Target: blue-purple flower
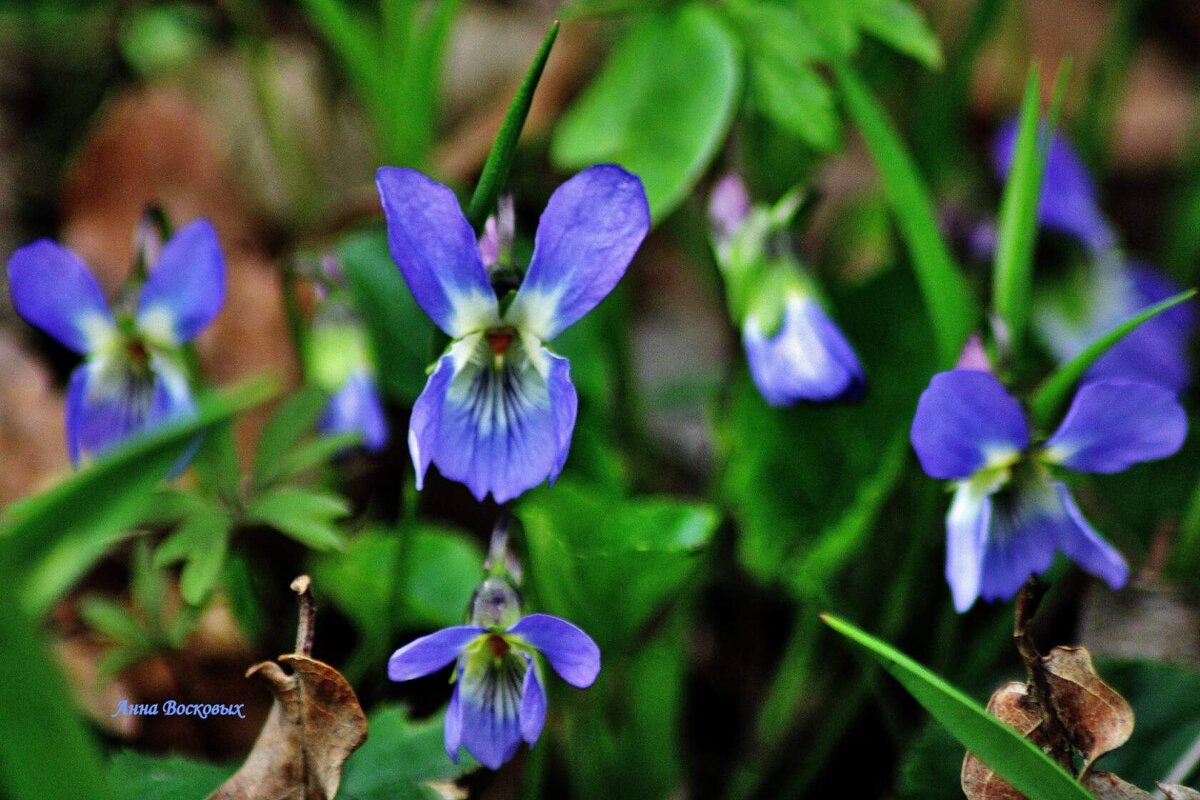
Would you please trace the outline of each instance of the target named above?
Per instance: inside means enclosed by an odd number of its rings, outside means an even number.
[[[1064,362],[1076,356],[1095,340],[1145,308],[1180,292],[1180,288],[1147,263],[1128,259],[1117,250],[1117,236],[1100,209],[1098,193],[1082,161],[1064,136],[1056,132],[1050,143],[1038,212],[1041,227],[1071,236],[1087,248],[1090,263],[1064,291],[1039,295],[1034,317],[1037,330],[1055,357]],[[1152,381],[1180,393],[1191,380],[1190,343],[1196,329],[1196,315],[1192,302],[1175,307],[1142,324],[1096,361],[1086,374],[1086,380],[1121,379]],[[1007,179],[1015,145],[1017,124],[1014,120],[1003,127],[993,143],[993,163],[1002,179]]]
[[[601,666],[600,650],[588,635],[569,622],[545,613],[520,617],[520,600],[504,578],[489,577],[475,596],[472,625],[452,626],[416,640],[393,653],[388,664],[389,679],[401,682],[431,674],[456,661],[452,679],[454,687],[445,718],[444,743],[447,754],[457,763],[460,745],[487,768],[497,769],[512,757],[523,740],[532,747],[542,732],[547,708],[541,659],[545,659],[559,676],[573,687],[586,688],[595,681]]]
[[[507,282],[491,283],[475,236],[452,191],[413,169],[384,167],[377,172],[377,183],[387,221],[390,250],[418,304],[453,341],[440,357],[412,411],[408,440],[420,488],[431,462],[447,477],[464,483],[480,501],[490,492],[497,502],[504,502],[548,479],[554,481],[566,461],[578,409],[568,361],[543,346],[591,310],[616,286],[651,225],[647,200],[639,178],[614,165],[598,165],[579,173],[554,191],[539,222],[529,267],[515,293],[507,292]]]
[[[789,406],[803,401],[818,402],[858,398],[865,390],[865,377],[855,352],[821,304],[815,284],[801,266],[787,237],[787,228],[798,206],[798,195],[788,194],[773,208],[752,205],[741,177],[728,174],[715,185],[709,204],[714,250],[725,281],[730,315],[740,326],[750,374],[764,400],[772,406]]]
[[[12,301],[21,315],[65,346],[87,357],[70,378],[66,402],[67,443],[72,462],[78,465],[134,435],[169,420],[194,415],[194,405],[181,347],[199,334],[219,312],[224,299],[225,267],[215,231],[207,221],[199,220],[185,226],[163,245],[143,284],[129,286],[112,309],[95,279],[75,252],[45,238],[16,250],[7,262]]]
[[[1023,408],[989,371],[957,369],[935,375],[921,396],[911,430],[911,441],[924,471],[932,477],[955,481],[955,494],[948,513],[946,574],[958,612],[967,611],[980,596],[986,600],[1009,599],[1027,579],[1048,569],[1059,551],[1115,589],[1125,585],[1129,571],[1123,557],[1091,527],[1076,505],[1066,485],[1054,475],[1058,468],[1095,473],[1117,473],[1136,463],[1167,457],[1181,448],[1187,429],[1186,414],[1171,391],[1157,385],[1123,380],[1094,382],[1081,386],[1058,430],[1043,443],[1033,443]]]

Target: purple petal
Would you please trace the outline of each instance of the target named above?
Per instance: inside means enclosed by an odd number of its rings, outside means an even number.
[[[524,351],[524,345],[514,341],[502,369],[494,369],[486,342],[460,341],[462,352],[481,347],[487,351],[473,360],[464,355],[461,369],[455,373],[455,355],[444,355],[415,405],[410,423],[409,442],[420,488],[429,463],[435,463],[445,477],[464,483],[481,502],[489,492],[500,504],[547,480],[553,481],[560,472],[567,456],[577,411],[577,397],[569,375],[569,362],[539,347],[535,357],[545,360],[548,378],[543,378]]]
[[[1075,505],[1067,489],[1061,482],[1043,480],[1016,485],[1011,492],[994,497],[992,522],[984,564],[981,596],[989,600],[1006,600],[1014,596],[1030,575],[1040,574],[1051,566],[1056,552],[1063,552],[1085,570],[1103,579],[1114,588],[1123,585],[1127,577],[1127,568],[1121,556],[1088,525]]]
[[[764,399],[772,406],[787,406],[801,401],[822,402],[860,397],[865,388],[865,379],[857,357],[837,326],[828,318],[819,304],[812,298],[789,297],[779,330],[771,337],[765,335],[755,316],[749,316],[743,327],[743,341],[752,378]]]
[[[162,364],[150,370],[135,370],[107,359],[90,361],[78,367],[72,375],[68,388],[66,404],[66,427],[69,453],[76,466],[137,435],[167,422],[193,415],[195,409],[186,378],[175,369]],[[180,470],[190,458],[189,453],[178,466]]]
[[[417,171],[406,168],[383,167],[377,171],[376,181],[386,218],[390,251],[417,303],[444,332],[456,338],[490,324],[497,316],[497,303],[480,258],[475,236],[451,190]]]
[[[650,221],[649,209],[641,180],[616,165],[598,165],[585,170],[564,183],[552,195],[539,222],[530,266],[506,319],[530,331],[544,341],[553,338],[596,306],[617,285],[649,229]]]
[[[1123,557],[1090,526],[1078,508],[1065,484],[1054,480],[1053,485],[1062,506],[1070,520],[1070,525],[1062,525],[1058,528],[1059,536],[1057,543],[1058,548],[1083,569],[1093,575],[1103,580],[1114,590],[1122,588],[1128,580],[1128,567]]]
[[[744,181],[738,173],[728,173],[715,184],[711,194],[708,208],[710,223],[717,237],[727,239],[735,234],[750,213],[752,203]]]
[[[163,247],[158,261],[141,290],[137,313],[139,328],[154,340],[164,345],[177,345],[192,339],[211,323],[220,311],[225,296],[225,265],[216,232],[207,220],[196,220],[181,228]]]
[[[993,502],[988,494],[965,482],[959,485],[947,516],[947,552],[945,574],[950,586],[955,607],[960,614],[966,612],[979,596]]]
[[[537,674],[537,670],[531,662],[525,676],[520,714],[521,737],[531,746],[537,741],[544,727],[547,706],[545,693]]]
[[[379,452],[387,442],[388,428],[385,414],[374,382],[369,374],[360,371],[353,373],[340,390],[331,397],[319,427],[324,432],[329,434],[358,433],[361,437],[364,448],[373,452]]]
[[[1020,405],[991,374],[970,370],[954,370],[936,374],[920,397],[910,434],[911,442],[926,473],[935,478],[954,479],[967,478],[994,458],[1001,458],[1024,449],[1028,444],[1028,427]]]
[[[394,652],[388,663],[388,678],[393,681],[404,681],[425,676],[444,667],[456,659],[466,645],[485,632],[482,628],[471,626],[452,626],[417,639]]]
[[[1085,472],[1108,473],[1119,472],[1136,463],[1163,458],[1177,452],[1186,437],[1188,423],[1186,413],[1171,391],[1158,385],[1129,381],[1104,381],[1086,384],[1079,389],[1065,418],[1057,431],[1045,445],[1048,458],[1072,469]]]
[[[531,669],[528,660],[510,652],[496,664],[488,655],[478,661],[471,660],[460,675],[460,702],[462,714],[462,743],[481,764],[493,770],[498,769],[514,755],[522,740],[521,721],[522,699],[526,673]]]
[[[1099,209],[1096,189],[1082,161],[1064,136],[1056,132],[1051,141],[1047,157],[1038,210],[1038,223],[1047,229],[1073,236],[1093,250],[1105,250],[1114,244],[1114,234]],[[994,166],[1002,180],[1008,180],[1018,133],[1018,122],[1014,120],[1003,126],[994,141],[992,153]]]
[[[52,241],[44,239],[20,248],[13,253],[8,262],[8,277],[14,306],[22,317],[77,353],[85,353],[96,349],[98,337],[114,329],[114,322],[101,288],[81,260],[70,250]]]
[[[568,683],[579,688],[586,688],[594,682],[601,668],[601,654],[595,642],[578,627],[566,621],[548,614],[532,614],[521,619],[509,629],[510,634],[518,635],[543,654],[556,672]]]
[[[459,750],[462,738],[462,730],[463,720],[460,696],[460,682],[456,682],[446,711],[444,723],[444,749],[453,763],[459,764]]]

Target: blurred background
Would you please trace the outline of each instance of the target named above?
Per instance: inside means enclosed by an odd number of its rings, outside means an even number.
[[[881,634],[979,699],[1019,672],[1003,604],[953,615],[942,576],[944,496],[913,464],[905,436],[915,397],[932,371],[931,343],[876,169],[817,57],[806,63],[819,82],[799,124],[781,123],[765,92],[754,93],[756,36],[773,35],[786,59],[789,30],[739,16],[734,4],[700,4],[730,31],[727,49],[696,32],[708,63],[731,64],[724,78],[669,52],[640,66],[668,86],[715,80],[730,96],[673,116],[619,90],[601,103],[613,52],[647,16],[682,13],[668,0],[556,3],[548,0],[99,2],[26,1],[0,4],[0,252],[48,236],[78,251],[111,294],[130,275],[134,229],[146,205],[159,204],[177,224],[205,216],[216,225],[228,263],[227,305],[196,347],[205,382],[219,385],[269,370],[298,387],[306,370],[293,336],[317,308],[312,266],[331,253],[345,264],[374,344],[393,437],[382,453],[341,456],[320,479],[347,497],[342,554],[317,554],[268,530],[240,528],[229,560],[177,646],[111,661],[120,641],[87,606],[96,599],[141,615],[130,589],[138,552],[129,538],[73,567],[45,617],[58,664],[129,794],[202,797],[247,754],[269,706],[269,694],[241,676],[250,664],[290,649],[294,608],[290,578],[309,570],[321,608],[315,655],[344,671],[366,709],[408,707],[412,751],[436,765],[400,794],[361,777],[390,763],[384,733],[344,796],[657,798],[956,797],[962,752],[895,687],[820,630],[815,611],[831,609]],[[509,103],[552,20],[563,20],[510,174],[524,253],[549,192],[591,160],[658,159],[663,174],[645,175],[657,224],[615,296],[555,345],[572,358],[582,401],[572,454],[561,483],[520,501],[534,571],[545,548],[588,541],[593,527],[664,533],[672,544],[648,546],[628,592],[621,561],[541,573],[540,608],[598,626],[610,679],[592,695],[552,696],[564,711],[539,747],[499,773],[458,774],[438,752],[444,675],[400,686],[385,680],[385,656],[402,643],[460,617],[498,509],[437,476],[417,498],[403,432],[432,354],[432,336],[387,257],[373,173],[382,164],[417,166],[468,196]],[[971,254],[969,232],[996,213],[1001,187],[987,156],[993,133],[1016,112],[1031,60],[1048,76],[1071,59],[1063,122],[1101,189],[1101,202],[1130,253],[1151,260],[1186,285],[1200,262],[1200,5],[1186,0],[923,0],[914,6],[932,37],[865,30],[845,50],[900,129],[938,205],[943,230],[973,281],[986,286],[989,265]],[[1200,730],[1200,610],[1191,597],[1199,573],[1170,556],[1190,507],[1200,449],[1191,444],[1181,459],[1086,484],[1080,502],[1144,577],[1116,596],[1064,569],[1039,621],[1047,643],[1082,641],[1114,664],[1105,675],[1135,704],[1140,726],[1127,755],[1114,755],[1128,780],[1162,777]],[[867,368],[876,406],[829,412],[768,410],[750,387],[709,244],[706,199],[713,180],[728,169],[745,173],[755,196],[769,203],[797,183],[808,191],[796,248],[825,286]],[[68,471],[62,396],[75,356],[16,316],[4,287],[0,312],[0,505],[46,488]],[[119,699],[148,703],[183,693],[199,701],[247,703],[250,720],[110,717]],[[399,606],[384,564],[399,530],[422,554]],[[248,469],[269,412],[253,412],[237,424],[237,452]],[[872,491],[882,495],[861,531],[833,525]],[[165,569],[167,608],[181,609],[177,570]],[[822,2],[766,4],[818,15]],[[691,128],[703,141],[674,140],[673,128]],[[623,143],[602,143],[610,126]]]

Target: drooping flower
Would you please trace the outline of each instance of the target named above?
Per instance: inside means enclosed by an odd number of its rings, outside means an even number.
[[[958,369],[936,374],[921,396],[911,430],[911,441],[924,471],[932,477],[956,482],[948,517],[946,574],[958,612],[967,611],[979,596],[986,600],[1009,599],[1027,579],[1048,569],[1059,551],[1115,589],[1125,585],[1129,571],[1123,557],[1091,527],[1076,505],[1066,485],[1053,474],[1059,467],[1080,472],[1117,473],[1136,463],[1168,457],[1181,447],[1187,432],[1187,416],[1173,394],[1159,385],[1129,381],[1099,381],[1082,385],[1057,431],[1044,443],[1031,446],[1030,428],[1021,406],[990,372]]]
[[[444,743],[447,754],[457,764],[460,745],[487,768],[498,769],[513,756],[522,741],[534,745],[542,732],[547,708],[541,662],[543,657],[564,681],[578,688],[587,688],[595,681],[601,666],[600,651],[592,639],[575,625],[547,613],[521,616],[519,596],[504,577],[489,577],[475,594],[471,624],[446,628],[412,642],[396,651],[388,662],[388,675],[392,681],[404,681],[428,675],[456,661],[452,679],[454,687],[445,718]]]
[[[753,205],[740,177],[728,174],[717,183],[710,200],[709,213],[713,231],[713,247],[726,284],[727,302],[732,319],[741,327],[742,339],[752,379],[767,404],[786,407],[802,401],[819,402],[858,398],[865,389],[865,377],[855,352],[821,304],[814,281],[801,267],[785,231],[798,206],[798,196],[788,194],[774,208]]]
[[[1064,362],[1074,358],[1096,339],[1145,308],[1180,292],[1181,288],[1145,262],[1129,259],[1117,250],[1117,235],[1101,211],[1097,190],[1082,161],[1065,136],[1056,132],[1050,143],[1038,212],[1040,226],[1073,237],[1088,249],[1088,263],[1056,292],[1043,292],[1037,299],[1034,317],[1037,330],[1055,357]],[[1191,380],[1190,343],[1196,329],[1195,307],[1190,301],[1173,308],[1142,324],[1094,363],[1084,379],[1129,379],[1155,382],[1179,393]],[[993,143],[993,162],[1000,177],[1007,181],[1015,145],[1017,124],[1014,120],[1003,127]]]
[[[331,396],[317,427],[326,434],[358,433],[365,449],[371,452],[381,451],[388,441],[389,427],[376,384],[374,363],[368,340],[360,319],[340,288],[341,268],[335,259],[325,259],[324,274],[329,283],[316,313],[310,337],[307,360],[313,382]]]
[[[377,183],[387,221],[390,250],[418,304],[452,340],[433,370],[410,416],[409,444],[420,489],[431,462],[447,477],[464,483],[480,501],[490,492],[497,502],[504,502],[548,479],[553,481],[566,462],[578,406],[568,361],[543,346],[591,310],[616,286],[650,227],[649,209],[640,179],[615,165],[599,165],[580,172],[553,192],[539,223],[530,264],[515,294],[509,294],[507,281],[493,285],[481,258],[479,245],[451,190],[412,169],[384,167],[377,172]]]
[[[181,347],[198,335],[218,314],[224,299],[225,267],[215,231],[206,220],[197,220],[181,228],[158,250],[146,280],[130,287],[112,310],[99,285],[77,254],[46,238],[17,249],[8,260],[8,274],[14,306],[24,318],[72,350],[87,357],[70,378],[66,402],[67,443],[72,462],[77,466],[128,438],[171,419],[186,417],[196,413]]]

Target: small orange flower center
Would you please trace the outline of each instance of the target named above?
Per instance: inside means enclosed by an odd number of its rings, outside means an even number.
[[[511,648],[507,641],[501,636],[494,635],[488,638],[487,644],[494,657],[498,659],[504,657],[508,653]]]
[[[486,338],[490,348],[496,356],[505,356],[511,345],[514,337],[512,331],[498,330],[494,330],[486,332]]]

